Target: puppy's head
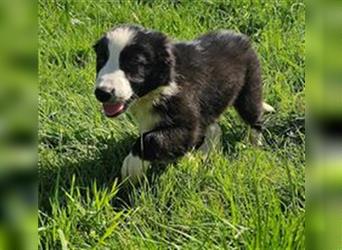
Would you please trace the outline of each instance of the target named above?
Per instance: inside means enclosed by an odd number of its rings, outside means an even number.
[[[96,71],[97,73],[95,87],[95,95],[98,100],[103,103],[104,112],[109,117],[114,117],[124,112],[132,101],[147,94],[158,87],[168,85],[172,81],[173,73],[174,59],[171,50],[171,45],[166,36],[158,32],[146,30],[140,27],[124,25],[125,26],[119,26],[106,33],[102,38],[98,40],[94,46],[96,54]]]

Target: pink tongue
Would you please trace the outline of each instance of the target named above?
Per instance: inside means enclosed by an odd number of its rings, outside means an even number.
[[[121,112],[124,108],[124,104],[122,103],[118,103],[112,104],[108,103],[104,103],[103,106],[104,111],[107,116],[111,117],[115,116]]]

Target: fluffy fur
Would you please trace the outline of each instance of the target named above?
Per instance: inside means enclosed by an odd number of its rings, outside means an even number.
[[[263,103],[259,61],[246,36],[228,31],[217,31],[208,33],[190,42],[172,42],[167,36],[162,33],[131,25],[121,25],[109,31],[98,41],[94,47],[97,57],[97,73],[95,94],[98,100],[104,104],[105,113],[109,116],[116,116],[129,109],[137,119],[141,134],[134,144],[130,153],[125,159],[122,170],[122,177],[138,178],[150,162],[174,160],[194,148],[208,148],[208,135],[212,135],[215,142],[219,141],[220,130],[216,123],[219,117],[228,106],[234,106],[237,111],[245,122],[250,125],[256,135],[255,144],[260,144],[261,118],[263,107],[270,112],[272,107]]]

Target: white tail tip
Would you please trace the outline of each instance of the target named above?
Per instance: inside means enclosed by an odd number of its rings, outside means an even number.
[[[270,105],[265,102],[263,102],[262,107],[264,112],[271,112],[269,113],[274,112],[275,112],[275,109]]]

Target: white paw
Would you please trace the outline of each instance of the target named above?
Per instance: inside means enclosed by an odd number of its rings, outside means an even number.
[[[143,161],[140,157],[136,156],[133,156],[131,152],[129,155],[127,155],[123,162],[121,170],[121,174],[122,180],[124,180],[128,177],[131,181],[135,181],[140,179],[144,174],[150,165],[148,161]]]
[[[210,151],[215,150],[219,150],[221,147],[221,139],[222,133],[221,129],[217,123],[212,123],[207,129],[204,142],[203,143],[199,148],[199,151],[203,152],[204,154],[208,154]]]
[[[250,141],[253,146],[255,146],[259,147],[263,146],[263,141],[261,132],[258,131],[254,129],[252,129],[250,133]]]

